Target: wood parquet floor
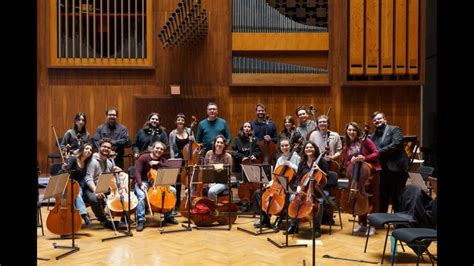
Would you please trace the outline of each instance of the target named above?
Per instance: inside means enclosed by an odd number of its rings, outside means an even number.
[[[195,229],[191,231],[161,234],[159,228],[159,215],[147,216],[147,224],[144,231],[137,232],[132,224],[133,237],[126,237],[103,242],[101,239],[114,236],[114,231],[102,228],[95,219],[90,228],[79,230],[75,243],[81,250],[56,261],[56,257],[64,253],[69,249],[55,249],[52,244],[71,246],[71,239],[62,239],[48,231],[46,227],[46,220],[48,213],[47,207],[43,206],[41,210],[43,216],[45,235],[41,236],[41,229],[38,227],[37,246],[37,257],[51,259],[48,261],[38,260],[38,265],[60,264],[65,265],[224,265],[312,265],[312,244],[309,223],[301,224],[300,233],[294,237],[289,236],[289,244],[300,243],[307,243],[308,247],[277,248],[266,239],[270,238],[279,243],[285,243],[285,236],[282,232],[266,234],[255,236],[237,229],[239,227],[254,230],[253,225],[255,220],[251,218],[237,218],[230,231],[224,230],[199,230]],[[339,218],[335,216],[336,224],[332,228],[332,235],[328,234],[329,226],[322,225],[322,236],[317,239],[315,253],[315,265],[374,265],[369,263],[323,258],[324,254],[356,260],[362,260],[380,264],[386,230],[378,229],[375,235],[370,237],[367,253],[364,253],[365,237],[351,234],[352,224],[349,220],[353,217],[348,214],[342,214],[343,226],[342,231],[339,225]],[[406,246],[404,253],[399,245],[396,260],[396,265],[416,265],[416,254]],[[384,264],[390,264],[390,243],[388,241]],[[162,228],[166,231],[183,228],[179,225],[166,225]],[[437,255],[437,244],[433,243],[429,248],[430,252]],[[183,216],[176,219],[182,223],[187,221]],[[425,266],[430,264],[429,258],[425,256]]]

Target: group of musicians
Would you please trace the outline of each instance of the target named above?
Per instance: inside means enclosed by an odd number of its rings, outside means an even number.
[[[358,193],[363,193],[370,198],[370,206],[365,213],[359,215],[359,223],[354,229],[355,234],[374,234],[374,228],[367,232],[367,213],[380,211],[387,212],[389,203],[397,211],[400,196],[404,188],[408,175],[408,158],[403,147],[401,129],[396,126],[388,125],[384,113],[376,111],[371,118],[376,131],[371,134],[366,133],[357,122],[349,122],[345,128],[344,145],[339,134],[330,130],[329,116],[324,114],[316,117],[314,109],[301,106],[295,110],[299,124],[289,115],[283,119],[283,128],[279,134],[275,125],[267,116],[265,106],[260,103],[256,105],[256,120],[244,122],[236,138],[232,141],[230,131],[226,121],[218,116],[218,105],[211,102],[207,106],[207,117],[199,122],[194,136],[193,124],[187,128],[187,118],[182,112],[176,116],[176,128],[171,131],[169,135],[161,124],[161,116],[157,113],[149,114],[143,127],[138,131],[134,143],[130,141],[127,128],[117,122],[118,109],[112,106],[105,111],[107,122],[97,127],[93,138],[86,129],[86,114],[81,112],[75,114],[73,127],[65,133],[60,146],[67,160],[64,161],[63,170],[69,172],[80,185],[80,192],[75,203],[87,227],[91,224],[86,208],[85,201],[89,203],[94,214],[104,227],[111,228],[115,225],[107,219],[104,210],[107,193],[96,193],[97,181],[102,173],[111,172],[124,172],[124,148],[132,146],[135,165],[134,179],[135,185],[134,192],[138,198],[136,231],[141,231],[145,228],[146,194],[150,186],[148,176],[149,170],[163,167],[164,153],[168,149],[171,158],[184,158],[183,151],[187,144],[196,143],[204,152],[199,153],[203,160],[195,164],[221,164],[230,165],[240,185],[248,181],[242,174],[241,164],[254,160],[266,165],[274,165],[274,169],[284,166],[294,172],[285,199],[285,207],[276,216],[275,222],[271,224],[271,214],[263,212],[262,222],[255,223],[256,227],[270,227],[278,230],[287,212],[294,213],[286,233],[298,233],[298,220],[305,220],[297,214],[305,205],[299,194],[309,191],[318,198],[317,219],[313,229],[317,238],[321,235],[320,229],[324,205],[319,194],[324,188],[329,170],[334,170],[339,177],[344,174],[344,168],[354,165],[367,165],[371,173]],[[242,203],[244,208],[250,208],[257,212],[263,207],[260,201],[262,193],[271,188],[274,182],[279,182],[278,174],[274,174],[270,183],[255,191],[251,199]],[[217,202],[217,194],[230,189],[226,184],[209,184],[206,189],[208,198]],[[179,209],[181,198],[181,181],[179,177],[176,187],[170,186],[170,190],[177,199],[175,210]],[[167,211],[164,218],[165,223],[177,224],[172,211]],[[351,171],[350,180],[360,180],[359,171]],[[276,146],[278,151],[274,154],[267,154],[271,150],[267,146]],[[351,194],[350,199],[356,202],[358,198]],[[227,152],[227,146],[231,146],[232,151]],[[313,180],[317,174],[319,180]],[[336,167],[342,164],[342,169]]]

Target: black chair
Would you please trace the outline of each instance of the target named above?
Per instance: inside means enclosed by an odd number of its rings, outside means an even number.
[[[337,209],[339,216],[339,218],[341,230],[343,230],[342,218],[341,213],[341,208],[337,202],[336,198],[334,195],[330,195],[329,191],[331,187],[337,187],[338,185],[338,176],[336,172],[332,171],[328,171],[327,183],[324,189],[325,193],[327,192],[328,196],[329,203],[330,213],[331,218],[333,218],[334,214],[334,209]],[[329,234],[333,233],[332,232],[332,220],[333,219],[329,219]]]
[[[364,250],[364,254],[366,252],[368,244],[370,228],[373,226],[376,227],[382,227],[387,226],[387,229],[384,244],[383,252],[381,262],[383,264],[386,248],[388,237],[391,227],[394,227],[398,225],[406,225],[408,226],[414,221],[412,216],[404,213],[372,213],[368,215],[368,228],[366,236],[366,241]]]
[[[417,265],[419,265],[420,259],[423,259],[423,253],[426,252],[430,259],[433,266],[434,264],[435,256],[429,252],[428,247],[433,241],[437,241],[437,230],[430,228],[398,228],[392,231],[392,235],[395,240],[395,247],[398,241],[406,243],[409,246],[414,250],[417,256]],[[394,261],[395,253],[392,253],[391,264],[393,265]]]

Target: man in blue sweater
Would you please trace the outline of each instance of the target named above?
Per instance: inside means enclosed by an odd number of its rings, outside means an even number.
[[[224,135],[226,138],[226,145],[229,145],[231,138],[231,134],[228,126],[225,120],[218,117],[218,107],[216,103],[210,102],[207,106],[207,112],[208,118],[204,119],[199,122],[196,134],[196,139],[197,143],[201,143],[204,144],[205,149],[204,153],[212,149],[212,142],[214,137],[220,134]]]

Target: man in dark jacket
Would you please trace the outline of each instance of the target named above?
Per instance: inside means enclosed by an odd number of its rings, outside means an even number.
[[[381,111],[375,111],[372,116],[372,121],[377,130],[375,132],[371,137],[377,148],[380,156],[379,158],[382,169],[380,173],[380,186],[379,209],[380,212],[387,212],[388,210],[389,201],[391,200],[393,209],[396,213],[399,209],[400,203],[400,196],[404,190],[408,175],[408,157],[403,147],[403,136],[400,127],[396,126],[388,125],[386,121],[385,116]]]

